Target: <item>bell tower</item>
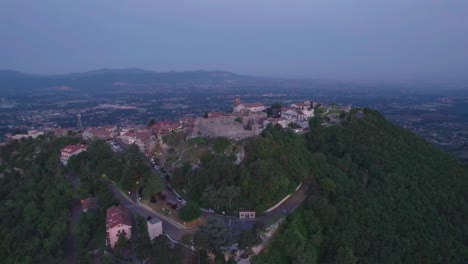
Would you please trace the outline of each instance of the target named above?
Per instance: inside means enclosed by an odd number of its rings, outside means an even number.
[[[234,107],[236,107],[241,104],[241,102],[239,97],[235,97],[234,102]]]

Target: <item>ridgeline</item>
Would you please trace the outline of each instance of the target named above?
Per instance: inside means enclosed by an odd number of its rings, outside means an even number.
[[[443,152],[421,138],[386,121],[382,115],[375,111],[365,109],[360,114],[354,109],[341,125],[327,127],[311,126],[311,131],[306,135],[308,147],[313,157],[314,185],[305,204],[290,217],[280,233],[261,256],[255,257],[253,263],[436,263],[462,263],[468,256],[466,221],[468,209],[466,195],[468,188],[468,168],[455,158]]]

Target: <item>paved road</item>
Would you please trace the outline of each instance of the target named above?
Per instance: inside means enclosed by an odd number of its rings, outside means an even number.
[[[229,226],[235,233],[239,233],[245,230],[252,229],[254,225],[257,221],[261,221],[265,224],[271,224],[280,218],[289,215],[307,198],[308,184],[303,184],[300,189],[296,192],[287,200],[274,210],[270,212],[260,216],[253,220],[241,220],[236,218],[230,217],[222,216],[218,214],[208,213],[202,213],[206,217],[213,216],[222,217],[228,227]]]
[[[266,224],[270,224],[282,217],[289,215],[304,201],[307,196],[308,185],[303,184],[300,189],[296,192],[287,200],[274,210],[261,216],[260,216],[253,220],[242,220],[232,217],[224,216],[212,213],[203,212],[203,217],[208,217],[213,216],[222,218],[225,222],[235,233],[239,233],[245,230],[252,229],[256,221],[261,221]],[[149,217],[162,219],[163,227],[163,231],[172,238],[180,241],[183,235],[190,233],[194,233],[197,229],[189,230],[183,229],[181,225],[171,220],[167,219],[150,208],[132,200],[115,186],[115,185],[109,182],[109,186],[112,190],[115,196],[121,203],[123,205],[133,212],[145,218]]]
[[[172,222],[166,219],[162,216],[151,209],[130,199],[127,195],[123,194],[118,188],[118,187],[111,183],[109,183],[109,186],[113,192],[115,196],[120,202],[123,205],[133,212],[145,218],[149,216],[153,218],[157,218],[161,220],[163,225],[163,232],[170,236],[172,238],[176,240],[180,240],[184,234],[191,233],[195,232],[195,230],[187,230],[183,229],[179,226]]]
[[[300,189],[293,194],[289,199],[282,203],[279,207],[272,211],[263,215],[259,216],[254,220],[240,220],[233,217],[229,217],[217,214],[204,212],[201,216],[206,217],[214,216],[222,218],[225,222],[235,233],[239,233],[244,230],[252,229],[256,221],[261,221],[266,224],[270,224],[282,217],[289,215],[306,199],[307,196],[308,184],[303,184]],[[153,210],[132,200],[126,195],[121,192],[115,185],[111,184],[110,185],[117,199],[125,206],[134,212],[146,218],[149,216],[161,219],[164,233],[176,240],[180,240],[184,234],[193,233],[197,230],[184,230],[180,224],[168,220]],[[167,190],[169,200],[174,200],[177,196],[172,192]],[[116,139],[116,143],[124,149],[129,148],[122,142]]]

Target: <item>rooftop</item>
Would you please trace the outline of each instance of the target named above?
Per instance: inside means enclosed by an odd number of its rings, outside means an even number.
[[[86,146],[81,144],[77,144],[79,145],[69,145],[61,149],[61,152],[69,153],[70,154],[74,153],[83,149],[86,149]]]
[[[121,205],[117,206],[113,206],[107,209],[106,214],[106,230],[112,229],[113,228],[121,224],[131,226],[131,221],[129,213],[127,208],[126,208]]]
[[[155,224],[161,222],[161,220],[157,218],[152,218],[147,221],[151,224]]]

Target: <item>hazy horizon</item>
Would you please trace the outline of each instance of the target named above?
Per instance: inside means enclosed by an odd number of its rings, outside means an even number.
[[[183,3],[143,0],[117,3],[109,0],[95,1],[51,1],[31,2],[21,0],[0,2],[0,31],[3,40],[0,44],[0,69],[8,69],[37,74],[61,74],[106,69],[136,68],[161,72],[171,71],[220,70],[256,76],[343,80],[364,82],[369,81],[400,82],[416,80],[462,83],[468,79],[468,2],[456,1],[417,0],[411,1],[398,0],[394,1],[358,0],[350,2],[310,1],[293,1],[286,3],[270,0],[225,2],[210,0],[201,2],[192,0]]]

